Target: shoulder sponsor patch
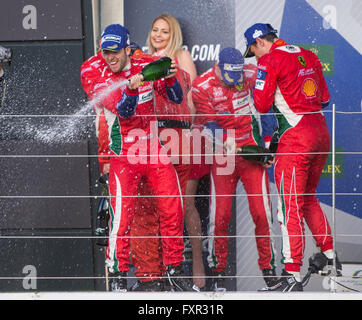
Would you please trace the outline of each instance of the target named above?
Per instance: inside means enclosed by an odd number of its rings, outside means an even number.
[[[258,69],[257,74],[257,79],[264,80],[266,79],[267,73],[266,71]]]
[[[279,47],[278,47],[275,49],[290,53],[300,53],[301,51],[299,47],[292,45],[287,45]]]

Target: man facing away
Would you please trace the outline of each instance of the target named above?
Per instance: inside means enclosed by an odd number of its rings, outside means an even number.
[[[320,111],[329,104],[330,95],[323,75],[321,63],[315,54],[303,48],[289,44],[276,36],[277,31],[269,24],[257,23],[246,30],[244,34],[247,42],[247,47],[244,58],[255,56],[258,62],[258,71],[254,93],[254,101],[256,109],[262,113],[266,113],[273,106],[274,111],[277,115],[280,139],[274,165],[275,181],[278,193],[278,220],[281,226],[282,238],[282,250],[284,269],[280,280],[269,290],[286,291],[303,291],[300,274],[305,244],[304,219],[313,234],[316,244],[327,258],[329,264],[333,264],[334,252],[330,226],[315,194],[330,147],[330,136],[324,116]]]
[[[255,226],[256,243],[259,256],[258,264],[267,286],[271,286],[276,277],[274,260],[275,256],[272,236],[272,220],[271,205],[269,195],[269,180],[266,168],[260,163],[247,160],[235,154],[235,150],[226,155],[226,163],[221,163],[215,155],[211,168],[210,181],[209,229],[209,251],[208,262],[215,278],[213,286],[214,291],[225,291],[224,279],[228,253],[228,227],[231,216],[232,202],[238,181],[242,182],[248,196],[249,210]],[[262,146],[263,142],[261,138],[256,112],[251,95],[255,82],[257,71],[255,65],[244,65],[244,60],[241,52],[234,48],[224,48],[219,55],[219,61],[209,70],[197,77],[193,83],[193,100],[198,115],[197,120],[213,133],[216,144],[224,144],[229,150],[229,134],[232,129],[235,134],[233,146],[241,147],[247,145]],[[265,129],[263,133],[265,142],[270,141],[271,132],[267,133]],[[232,161],[236,165],[229,171],[226,165]],[[266,116],[264,120],[272,120],[275,118]]]

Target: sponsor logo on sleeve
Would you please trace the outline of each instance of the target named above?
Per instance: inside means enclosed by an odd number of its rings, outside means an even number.
[[[139,94],[139,97],[138,104],[141,104],[152,100],[153,98],[153,90],[149,90],[145,92]]]
[[[257,79],[264,80],[266,79],[267,72],[259,69],[257,73]]]
[[[303,66],[306,67],[306,62],[304,57],[302,56],[298,56],[297,58],[299,63]]]
[[[265,85],[265,81],[263,80],[257,79],[255,85],[255,89],[262,90],[263,90]]]

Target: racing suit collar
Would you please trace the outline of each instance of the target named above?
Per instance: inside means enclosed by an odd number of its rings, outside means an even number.
[[[277,39],[279,40],[276,40],[273,44],[270,49],[270,52],[274,50],[279,47],[287,45],[288,43],[282,39]]]

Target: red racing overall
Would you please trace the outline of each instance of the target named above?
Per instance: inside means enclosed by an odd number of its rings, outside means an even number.
[[[129,238],[131,222],[135,213],[138,183],[143,179],[151,186],[152,192],[156,197],[157,209],[160,226],[160,233],[162,237],[163,261],[164,265],[178,265],[183,259],[184,244],[182,238],[183,226],[181,196],[174,167],[167,156],[161,156],[164,152],[158,138],[154,111],[153,98],[154,89],[164,95],[166,86],[170,88],[176,83],[175,78],[150,83],[146,83],[137,90],[130,90],[125,83],[101,99],[98,104],[104,111],[109,133],[109,148],[112,155],[109,177],[110,209],[111,214],[109,244],[107,248],[107,264],[111,273],[129,270],[130,256]],[[132,59],[130,69],[116,73],[111,72],[103,60],[93,71],[98,75],[93,78],[93,85],[87,89],[95,96],[102,93],[102,89],[112,86],[139,72],[145,65],[154,60],[150,58]],[[126,115],[120,115],[120,110],[128,99],[136,99],[136,109],[134,113],[127,114],[129,109],[125,109]]]
[[[258,75],[254,92],[255,107],[262,113],[266,113],[274,101],[274,111],[276,111],[279,124],[280,140],[275,161],[275,180],[279,195],[278,210],[278,218],[281,228],[283,238],[282,247],[283,261],[286,271],[299,272],[304,252],[305,241],[304,234],[304,218],[314,237],[317,245],[323,251],[333,248],[330,226],[315,195],[316,190],[330,147],[330,137],[324,116],[321,112],[322,105],[329,103],[330,95],[322,71],[321,63],[315,54],[300,47],[291,45],[280,39],[273,44],[269,53],[261,57],[258,62]]]
[[[151,186],[142,180],[138,191],[140,196],[137,202],[137,213],[134,217],[131,230],[132,238],[131,242],[132,262],[136,268],[135,274],[140,281],[148,281],[159,279],[164,273],[164,266],[161,261],[163,255],[159,239],[156,237],[160,235],[160,227],[157,210],[158,210],[156,199],[151,197],[154,193],[150,187]],[[190,111],[187,103],[187,99],[184,99],[181,104],[176,104],[165,98],[165,94],[160,94],[155,91],[155,108],[157,117],[158,129],[158,135],[161,143],[167,150],[167,154],[172,162],[177,173],[178,182],[183,196],[186,191],[186,186],[189,174],[190,164],[190,151],[189,146],[192,142],[190,132],[191,122]],[[176,76],[183,90],[183,96],[186,97],[191,86],[189,74],[181,69],[178,69]],[[183,199],[183,209],[185,206],[185,199]]]
[[[272,220],[269,193],[269,181],[267,171],[261,164],[246,160],[239,156],[230,155],[224,158],[235,164],[231,171],[221,173],[220,169],[226,169],[227,160],[224,165],[215,158],[211,168],[210,185],[209,230],[209,254],[208,258],[209,266],[216,272],[223,272],[227,266],[228,244],[227,231],[231,216],[231,210],[233,197],[238,181],[241,180],[248,196],[249,208],[252,218],[255,224],[255,233],[259,258],[258,262],[260,269],[274,269],[274,253],[271,229]],[[204,115],[198,118],[202,119],[203,124],[210,122],[216,122],[218,126],[224,130],[235,129],[235,139],[237,146],[250,145],[261,145],[262,143],[256,118],[257,114],[253,104],[250,92],[255,82],[256,74],[256,67],[252,65],[244,65],[244,86],[238,89],[233,86],[224,86],[215,73],[215,67],[200,75],[193,83],[193,99],[198,115]]]

